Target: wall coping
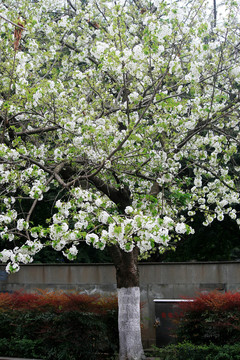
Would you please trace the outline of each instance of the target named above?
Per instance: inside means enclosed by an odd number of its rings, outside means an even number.
[[[179,262],[139,262],[138,265],[141,266],[150,266],[154,265],[163,266],[168,265],[166,266],[179,265],[199,265],[206,264],[206,265],[217,264],[222,265],[227,264],[225,265],[232,264],[240,264],[240,260],[235,260],[237,261],[199,261]],[[114,264],[112,263],[32,263],[30,264],[20,264],[21,267],[42,266],[60,266],[64,267],[69,266],[84,266],[88,267],[95,266],[114,266]],[[7,265],[3,262],[0,266],[5,266]]]

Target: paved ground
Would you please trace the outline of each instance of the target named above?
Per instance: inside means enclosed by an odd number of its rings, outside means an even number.
[[[0,360],[41,360],[42,359],[28,359],[24,358],[24,359],[23,358],[3,357],[0,356]],[[146,360],[154,360],[158,358],[152,357],[147,357]]]
[[[0,360],[42,360],[40,359],[28,359],[24,358],[26,359],[21,358],[3,357],[0,356]],[[152,357],[147,357],[146,360],[154,360],[158,358]]]
[[[25,359],[21,358],[17,358],[13,357],[15,358],[9,357],[1,357],[0,355],[0,360],[42,360],[40,359],[29,359],[23,358]]]

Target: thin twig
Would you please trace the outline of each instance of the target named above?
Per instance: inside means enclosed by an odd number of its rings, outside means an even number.
[[[76,12],[77,10],[74,6],[70,0],[67,0],[68,3],[72,9]]]
[[[26,31],[27,30],[23,27],[15,23],[1,15],[0,16],[0,17],[14,26]]]

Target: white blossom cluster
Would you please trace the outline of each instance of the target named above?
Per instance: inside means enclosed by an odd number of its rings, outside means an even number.
[[[167,247],[169,241],[171,236],[169,232],[174,231],[179,234],[191,233],[194,230],[183,222],[175,222],[172,218],[165,216],[162,218],[158,216],[154,219],[150,216],[146,216],[142,211],[135,211],[130,205],[125,208],[126,217],[117,215],[115,211],[112,215],[112,210],[117,208],[113,203],[109,201],[104,197],[98,197],[90,192],[76,187],[73,191],[74,197],[77,197],[78,202],[73,205],[69,202],[63,202],[58,200],[56,204],[58,211],[53,217],[53,223],[50,227],[50,238],[52,241],[52,247],[58,251],[62,250],[64,255],[72,260],[77,254],[76,246],[81,241],[86,241],[86,243],[95,247],[95,248],[103,250],[107,244],[119,244],[120,248],[127,252],[131,252],[134,246],[138,246],[141,254],[153,248],[155,244],[160,244]],[[70,228],[70,223],[74,218],[74,224]],[[89,224],[92,229],[88,232]],[[69,244],[74,244],[70,247],[69,248]],[[68,250],[64,250],[66,246]]]

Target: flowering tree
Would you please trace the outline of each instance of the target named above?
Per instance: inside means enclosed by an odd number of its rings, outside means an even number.
[[[213,27],[209,18],[208,1],[172,2],[162,0],[124,1],[93,0],[85,4],[68,1],[68,8],[61,8],[61,1],[43,0],[33,4],[27,1],[6,0],[0,6],[0,115],[1,125],[0,168],[1,209],[0,222],[1,237],[9,246],[0,253],[1,262],[7,263],[7,272],[19,271],[19,263],[30,263],[37,252],[47,246],[62,252],[70,260],[76,257],[82,241],[100,250],[108,247],[116,268],[119,306],[120,359],[140,359],[144,357],[141,343],[139,313],[139,281],[137,259],[156,247],[163,252],[174,237],[195,232],[189,222],[198,210],[204,214],[204,225],[210,224],[215,218],[222,220],[225,214],[238,221],[234,205],[239,204],[239,121],[240,90],[239,27],[236,2],[227,0],[225,20]],[[55,192],[53,216],[43,224],[32,223],[32,215],[48,192]]]

